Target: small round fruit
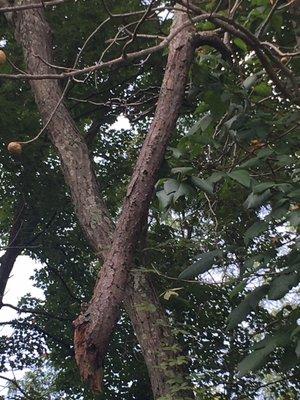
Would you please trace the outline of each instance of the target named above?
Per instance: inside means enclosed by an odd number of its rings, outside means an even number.
[[[5,64],[5,63],[7,59],[5,52],[2,50],[0,50],[0,65]]]
[[[8,150],[10,154],[15,155],[20,155],[22,152],[22,147],[21,143],[17,142],[10,142],[7,147]]]

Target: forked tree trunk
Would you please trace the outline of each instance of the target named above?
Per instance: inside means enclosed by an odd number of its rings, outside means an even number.
[[[103,357],[108,344],[108,339],[116,321],[121,301],[125,295],[125,306],[131,319],[147,365],[155,398],[170,395],[172,399],[194,398],[191,389],[179,391],[172,395],[173,386],[169,379],[175,377],[184,380],[185,368],[171,366],[177,356],[178,352],[171,352],[165,348],[172,347],[174,343],[166,318],[152,288],[144,277],[139,274],[134,280],[128,280],[126,295],[123,290],[132,258],[132,254],[119,256],[119,246],[128,246],[133,253],[141,225],[137,223],[132,232],[123,231],[121,223],[118,226],[113,246],[104,271],[121,273],[120,279],[121,289],[116,300],[113,295],[114,312],[112,316],[108,303],[107,315],[93,310],[93,327],[96,327],[96,335],[92,337],[96,346],[92,359],[92,363],[80,365],[83,375],[92,379],[95,390],[99,388],[98,377],[100,368],[99,357]],[[62,104],[58,109],[48,127],[48,132],[59,155],[65,180],[70,189],[77,217],[88,240],[97,255],[107,254],[114,231],[114,227],[100,193],[94,174],[87,147],[66,107]],[[157,112],[152,128],[156,131],[157,142],[146,142],[143,153],[149,168],[144,168],[143,159],[139,161],[125,203],[130,204],[121,222],[126,224],[127,229],[131,229],[127,218],[132,221],[130,212],[134,212],[136,203],[142,200],[144,204],[139,209],[148,208],[158,170],[169,136],[174,128],[182,98],[187,75],[193,52],[189,29],[185,29],[172,43],[168,65]],[[42,10],[26,10],[15,14],[15,36],[23,48],[28,72],[32,74],[46,74],[54,71],[43,60],[52,64],[52,54],[51,31]],[[31,80],[31,86],[44,123],[46,123],[61,96],[61,90],[56,80]],[[101,328],[100,323],[106,324],[108,314],[109,318],[110,331],[105,340],[99,337],[97,330]],[[132,199],[137,183],[145,178],[145,193],[139,191],[141,198]],[[145,299],[155,305],[151,312],[145,311],[139,306]],[[85,352],[91,348],[84,341],[82,349],[77,347],[77,358],[81,364],[80,350]],[[182,13],[177,19],[177,24],[187,17]],[[24,0],[23,3],[34,3],[40,0]],[[99,281],[102,286],[106,278],[103,274]],[[94,292],[97,300],[99,285]],[[117,264],[112,263],[117,253]],[[121,269],[115,272],[114,265]],[[122,238],[123,232],[127,240]],[[106,291],[110,284],[104,288]],[[149,181],[151,186],[147,188]],[[114,287],[116,282],[112,280]]]

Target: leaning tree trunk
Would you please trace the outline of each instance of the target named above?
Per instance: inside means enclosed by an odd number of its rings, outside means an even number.
[[[132,175],[131,181],[128,187],[121,213],[114,234],[111,248],[100,271],[98,282],[94,290],[94,295],[86,311],[78,317],[75,323],[75,350],[77,361],[83,377],[92,383],[93,388],[97,388],[98,376],[102,368],[102,362],[106,354],[112,332],[115,328],[120,312],[120,306],[124,298],[126,285],[141,232],[145,214],[147,214],[160,167],[163,160],[167,144],[175,128],[183,98],[190,66],[194,55],[193,28],[189,23],[185,28],[181,30],[170,44],[167,65],[155,114]],[[171,32],[176,30],[188,20],[187,14],[183,12],[176,12]]]
[[[107,255],[114,232],[114,227],[106,207],[99,193],[99,189],[94,174],[87,147],[68,111],[62,103],[48,126],[49,135],[60,157],[62,169],[66,182],[70,189],[76,215],[89,242],[97,255]],[[157,142],[147,140],[143,153],[148,167],[139,161],[134,175],[134,179],[127,195],[122,219],[128,230],[131,219],[124,218],[135,206],[138,196],[133,199],[132,193],[136,194],[137,184],[151,184],[150,189],[145,188],[146,194],[141,193],[144,208],[148,208],[156,178],[156,174],[163,156],[167,141],[174,128],[182,98],[188,69],[192,56],[192,48],[189,31],[185,29],[174,41],[171,48],[168,65],[156,117],[152,125]],[[168,351],[165,347],[172,347],[174,340],[168,328],[168,322],[155,295],[153,289],[145,279],[139,275],[135,280],[129,280],[125,298],[125,305],[134,326],[148,369],[155,398],[171,394],[173,389],[170,379],[175,376],[184,377],[186,368],[175,368],[171,365],[177,355]],[[23,48],[28,71],[32,74],[45,74],[54,72],[45,62],[52,64],[52,54],[51,31],[42,10],[27,10],[16,13],[14,20],[16,38]],[[121,280],[122,289],[117,293],[117,299],[113,298],[115,315],[108,308],[109,322],[104,314],[92,311],[95,318],[93,326],[99,329],[100,325],[99,317],[103,317],[104,323],[109,323],[109,332],[104,340],[97,332],[94,343],[101,347],[100,351],[96,350],[97,356],[105,353],[111,331],[114,326],[119,310],[119,306],[125,294],[123,289],[127,279],[129,264],[132,260],[132,254],[120,254],[115,245],[129,246],[131,253],[134,249],[140,227],[140,224],[133,226],[133,233],[125,232],[126,242],[121,238],[122,227],[119,223],[112,249],[104,270],[109,274],[117,272]],[[45,124],[61,97],[61,90],[56,80],[32,80],[31,85],[38,108]],[[87,367],[95,369],[90,373],[97,380],[99,369],[99,358],[93,358],[92,363]],[[155,305],[152,312],[143,311],[139,306],[146,298]],[[172,398],[190,398],[194,396],[191,390],[176,393]],[[80,349],[77,341],[77,358],[81,361],[80,352],[86,344]],[[99,287],[99,282],[95,292],[95,300],[92,305],[96,304]],[[36,3],[40,0],[26,0],[22,3]],[[182,14],[177,20],[177,24],[186,17]],[[106,279],[102,274],[100,287]],[[94,384],[96,389],[100,387],[95,379]],[[83,326],[78,323],[77,332]],[[172,123],[168,122],[171,114]],[[84,367],[81,363],[81,368],[84,373]],[[163,321],[158,325],[157,320]],[[114,262],[117,254],[117,263]],[[115,271],[114,267],[121,268]],[[114,287],[116,282],[112,280]],[[158,150],[159,156],[155,155]]]

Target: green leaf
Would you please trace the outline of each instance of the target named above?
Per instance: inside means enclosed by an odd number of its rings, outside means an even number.
[[[219,92],[215,90],[209,90],[207,91],[206,91],[203,97],[205,103],[209,105],[211,113],[215,116],[219,117],[225,113],[226,111],[226,106],[224,102],[223,102]]]
[[[250,187],[251,179],[251,178],[248,171],[244,170],[236,170],[226,174],[230,177],[230,178],[236,181],[242,185],[248,188]]]
[[[250,241],[251,240],[255,237],[259,235],[265,231],[268,227],[268,223],[264,222],[256,222],[250,227],[249,227],[245,233],[244,238],[245,244],[248,245]]]
[[[264,148],[259,150],[258,150],[256,154],[257,158],[261,159],[265,159],[269,157],[270,155],[274,153],[274,151],[268,148]]]
[[[180,197],[188,195],[192,192],[192,190],[191,186],[186,183],[181,183],[178,189],[174,195],[174,202],[176,202]]]
[[[288,193],[290,194],[293,188],[293,187],[294,186],[289,183],[279,183],[281,184],[277,184],[277,188],[283,193],[287,194]]]
[[[257,288],[247,295],[243,301],[230,313],[228,320],[228,329],[232,329],[236,327],[239,323],[243,321],[251,311],[255,310],[258,305],[260,301],[266,294],[270,285],[264,285]]]
[[[280,331],[274,335],[270,335],[266,337],[262,340],[257,343],[253,346],[254,351],[244,358],[241,363],[238,364],[239,375],[243,376],[251,372],[254,372],[267,362],[267,360],[270,353],[275,350],[276,347],[284,347],[290,343],[290,333],[289,329],[284,331]]]
[[[181,272],[179,276],[179,279],[190,279],[195,277],[207,271],[211,268],[214,263],[215,258],[222,255],[222,251],[220,250],[214,250],[207,253],[201,254],[196,262],[191,265]]]
[[[278,300],[282,298],[285,294],[289,292],[292,287],[296,286],[299,282],[299,277],[300,279],[299,273],[295,272],[296,273],[284,274],[274,279],[273,280],[270,286],[270,289],[268,295],[269,300]]]
[[[219,182],[222,178],[226,176],[226,174],[222,172],[213,172],[215,173],[211,173],[213,174],[208,178],[207,179],[208,182],[215,183]]]
[[[207,114],[195,123],[190,129],[187,134],[187,136],[190,136],[198,132],[199,130],[199,129],[203,132],[206,130],[212,121],[212,116],[209,114]]]
[[[236,286],[235,287],[231,292],[230,290],[229,296],[231,299],[235,297],[241,292],[243,291],[247,284],[247,280],[244,280],[242,281]]]
[[[191,179],[194,184],[201,189],[206,192],[210,194],[213,194],[214,187],[213,187],[212,183],[207,180],[204,180],[198,177],[192,176]]]
[[[268,346],[271,344],[273,344],[278,347],[283,347],[288,344],[289,344],[291,336],[291,332],[289,328],[284,330],[279,330],[277,333],[268,335],[263,339],[253,345],[252,348],[254,350],[258,350]]]
[[[177,191],[179,187],[179,183],[176,180],[172,179],[168,179],[164,184],[164,190],[167,195],[173,194]]]
[[[165,191],[163,190],[156,192],[156,195],[159,201],[160,208],[163,210],[167,208],[171,203],[172,199],[172,196],[167,195]]]
[[[288,198],[289,197],[295,201],[300,201],[300,189],[297,189],[293,191],[288,194]]]
[[[271,188],[275,186],[277,184],[274,182],[263,182],[258,184],[253,187],[253,192],[254,194],[258,194],[264,192],[266,190]]]
[[[241,376],[243,376],[258,369],[264,364],[267,359],[268,356],[275,348],[276,347],[274,343],[270,343],[269,345],[259,350],[254,351],[251,353],[246,357],[238,364],[238,369],[240,377]]]
[[[281,33],[282,31],[282,27],[284,23],[283,20],[282,16],[278,14],[274,14],[271,19],[271,26],[278,32],[276,33]]]
[[[168,147],[168,150],[171,150],[173,154],[173,156],[177,159],[179,159],[183,154],[183,152],[177,148],[172,147]]]
[[[297,227],[300,225],[300,211],[296,210],[298,211],[292,211],[290,214],[288,219],[291,225]]]
[[[293,341],[294,339],[299,337],[300,340],[300,327],[299,325],[291,332],[291,336],[290,336]]]
[[[260,83],[254,87],[254,92],[260,96],[262,97],[266,97],[272,94],[272,87],[265,83]]]
[[[256,166],[262,163],[262,160],[261,159],[257,157],[254,157],[250,159],[241,164],[240,167],[245,168],[251,168]]]
[[[249,195],[244,203],[244,207],[248,209],[255,208],[256,208],[262,205],[266,200],[270,198],[272,194],[270,190],[269,189],[267,190],[261,194],[256,194],[252,193]]]
[[[239,38],[235,38],[234,41],[233,41],[235,45],[245,52],[247,51],[247,46],[245,42]]]

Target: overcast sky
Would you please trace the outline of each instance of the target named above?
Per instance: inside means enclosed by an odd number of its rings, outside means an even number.
[[[34,261],[27,256],[19,256],[15,262],[11,276],[8,282],[3,300],[3,303],[5,303],[17,306],[18,302],[23,295],[30,293],[36,297],[42,297],[43,295],[41,290],[36,288],[33,286],[34,282],[30,278],[34,273],[34,269],[40,268],[40,264]],[[0,321],[11,321],[17,314],[17,312],[7,307],[3,307],[0,311]],[[5,387],[7,383],[4,379],[0,379],[0,396],[4,396],[6,392]],[[0,327],[0,334],[9,334],[13,331],[8,326]],[[1,374],[13,378],[12,372],[5,374]],[[19,378],[23,373],[15,373],[15,377]],[[0,252],[0,256],[4,253]]]

